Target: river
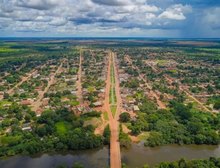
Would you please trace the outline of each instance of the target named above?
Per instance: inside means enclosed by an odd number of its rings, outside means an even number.
[[[151,148],[149,147],[143,147],[143,144],[133,144],[129,150],[122,150],[122,162],[126,163],[127,164],[129,168],[134,168],[138,166],[140,167],[147,163],[148,165],[153,166],[161,162],[166,161],[174,161],[182,158],[189,159],[200,159],[212,157],[220,157],[220,146],[202,145],[185,145],[181,146],[177,145],[169,145],[158,147]]]
[[[193,145],[185,145],[181,146],[175,145],[168,145],[160,147],[151,148],[145,147],[141,144],[132,144],[131,148],[127,150],[123,149],[121,150],[122,156],[122,162],[126,163],[128,166],[130,168],[140,167],[147,163],[148,165],[152,166],[160,162],[165,161],[172,161],[177,160],[181,158],[192,159],[197,159],[208,158],[212,156],[216,157],[220,157],[220,146],[216,146],[200,145],[201,146]],[[65,164],[71,167],[75,162],[79,162],[83,164],[87,168],[104,168],[108,167],[109,161],[109,152],[108,147],[104,147],[100,149],[82,151],[69,153],[55,154],[47,154],[32,156],[33,157],[27,156],[16,156],[5,159],[0,159],[0,167],[3,168],[55,168],[59,165]]]

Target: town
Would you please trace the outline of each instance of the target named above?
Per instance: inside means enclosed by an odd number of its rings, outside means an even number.
[[[134,43],[141,46],[133,47],[130,43],[116,41],[113,45],[111,41],[103,43],[97,41],[92,42],[78,41],[35,41],[30,43],[22,42],[0,42],[0,59],[0,140],[0,156],[13,156],[19,154],[34,154],[42,152],[69,150],[81,150],[98,148],[104,145],[110,145],[110,167],[117,168],[122,166],[120,148],[129,148],[130,144],[143,141],[145,146],[153,147],[168,144],[199,144],[218,145],[220,141],[219,129],[220,123],[220,76],[219,42],[207,43],[191,42],[190,45],[181,41],[157,45],[154,41],[148,43],[148,47],[142,47],[142,43]],[[118,47],[114,47],[117,42]]]

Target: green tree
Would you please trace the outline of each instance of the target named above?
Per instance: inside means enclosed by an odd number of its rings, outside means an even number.
[[[130,121],[130,117],[131,118],[129,113],[125,112],[121,113],[119,117],[121,122],[126,122]]]

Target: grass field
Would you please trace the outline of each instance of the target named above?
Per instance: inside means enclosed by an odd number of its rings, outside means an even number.
[[[26,49],[18,49],[6,47],[0,47],[0,52],[1,54],[6,53],[18,53],[23,52],[28,50]]]
[[[66,134],[71,127],[71,125],[70,124],[63,121],[59,122],[58,122],[55,124],[57,133],[61,135]]]

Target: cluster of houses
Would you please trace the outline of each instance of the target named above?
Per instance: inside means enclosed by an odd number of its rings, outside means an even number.
[[[135,93],[136,95],[137,90],[135,89],[130,88],[123,86],[121,86],[120,89],[120,93],[122,100],[122,109],[127,112],[133,117],[135,115],[133,115],[134,113],[139,111],[139,105],[138,101],[134,98]],[[118,72],[119,76],[118,74],[120,84],[128,82],[132,77],[133,76],[125,72],[126,68],[128,68],[128,66],[123,66],[121,63],[121,66],[119,66],[120,62],[119,62],[117,67],[119,67]],[[119,60],[122,61],[124,60]]]
[[[83,90],[84,106],[88,105],[91,107],[95,108],[99,108],[103,106],[103,101],[105,97],[105,83],[107,75],[107,69],[108,61],[107,57],[104,56],[108,54],[106,51],[102,50],[95,50],[91,51],[87,51],[86,59],[85,57],[83,60],[83,65],[87,65],[82,67],[82,84],[85,83],[87,83],[91,85],[92,86],[87,87],[83,87]],[[94,96],[95,94],[95,101],[91,102],[88,99],[91,94]],[[97,84],[91,84],[100,81],[104,84],[98,87],[98,89],[95,85]],[[91,90],[92,87],[92,92]]]

